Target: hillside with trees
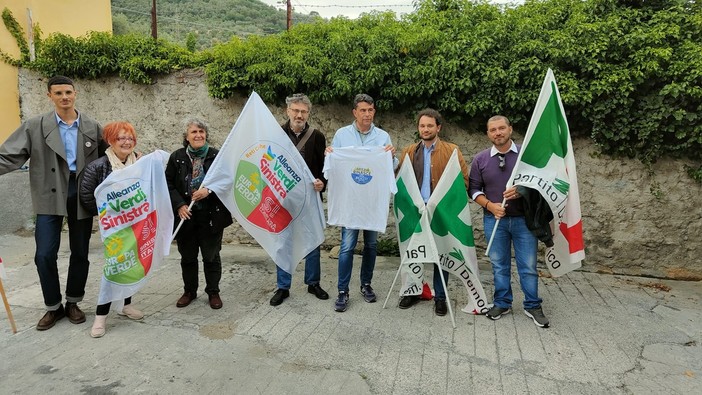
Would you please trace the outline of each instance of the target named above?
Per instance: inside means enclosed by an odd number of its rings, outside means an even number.
[[[207,48],[219,43],[227,42],[232,36],[243,37],[251,35],[263,35],[279,33],[286,30],[286,12],[256,0],[157,0],[158,36],[169,41],[197,49]],[[112,0],[113,33],[117,35],[135,33],[151,35],[151,1],[143,0]],[[314,13],[310,15],[293,13],[293,23],[306,23],[320,17]]]

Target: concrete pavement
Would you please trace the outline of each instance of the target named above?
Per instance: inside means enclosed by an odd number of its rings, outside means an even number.
[[[359,266],[354,267],[350,308],[342,314],[332,311],[336,290],[336,260],[322,252],[322,287],[330,293],[330,300],[321,301],[305,291],[302,264],[293,279],[292,296],[276,308],[267,303],[275,288],[274,264],[260,247],[224,245],[221,290],[224,306],[220,311],[208,307],[202,276],[200,297],[186,308],[175,308],[175,302],[183,291],[176,247],[146,287],[134,297],[134,305],[147,314],[142,321],[133,321],[110,312],[105,338],[93,339],[88,335],[93,319],[102,261],[99,235],[93,235],[91,254],[92,267],[86,297],[81,306],[88,316],[85,324],[74,325],[63,319],[47,332],[33,329],[43,313],[41,291],[33,262],[34,238],[7,234],[0,239],[0,252],[10,277],[3,282],[20,332],[12,334],[4,311],[0,313],[0,394],[52,393],[57,394],[187,393],[386,394],[589,394],[702,393],[702,288],[699,282],[683,282],[576,272],[557,279],[542,277],[540,284],[544,310],[551,321],[551,329],[537,328],[521,309],[522,296],[515,279],[515,310],[498,321],[459,312],[468,299],[464,289],[455,279],[449,284],[458,328],[452,329],[449,316],[435,317],[432,302],[422,302],[408,310],[399,310],[395,295],[386,309],[381,308],[400,259],[379,257],[373,283],[379,302],[367,305],[358,291]],[[481,261],[481,278],[488,294],[492,293],[492,275],[485,261]],[[59,270],[64,284],[69,247],[64,234]]]

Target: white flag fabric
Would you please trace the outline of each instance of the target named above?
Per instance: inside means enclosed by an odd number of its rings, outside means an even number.
[[[467,290],[469,303],[464,311],[476,314],[484,314],[489,308],[486,296],[479,277],[468,198],[465,184],[458,158],[458,153],[455,149],[440,179],[430,197],[425,207],[409,157],[405,157],[397,178],[397,191],[394,202],[394,210],[401,256],[401,270],[403,282],[400,295],[418,295],[422,293],[423,263],[439,263],[442,269],[460,278]]]
[[[440,261],[433,235],[430,228],[429,217],[417,183],[415,174],[409,156],[406,154],[396,179],[397,191],[394,197],[393,209],[396,220],[396,227],[401,259],[401,274],[402,284],[399,296],[420,295],[423,289],[424,263],[435,263]]]
[[[105,261],[98,299],[98,305],[114,302],[112,308],[118,310],[122,300],[133,295],[144,286],[153,271],[157,269],[164,257],[169,254],[173,221],[173,214],[165,174],[165,167],[169,154],[164,151],[156,151],[142,157],[134,164],[123,169],[114,170],[94,191],[98,210],[98,222],[105,249],[104,253]]]
[[[391,195],[396,192],[395,176],[393,170],[393,158],[391,152],[385,150],[384,146],[363,146],[361,147],[337,147],[325,157],[324,170],[325,177],[329,180],[327,185],[328,221],[330,225],[342,226],[351,229],[360,229],[369,230],[385,233],[386,229]]]
[[[214,191],[240,225],[263,247],[278,267],[292,274],[300,260],[324,241],[324,217],[321,199],[313,186],[314,178],[296,147],[287,136],[257,93],[253,92],[202,182],[202,186]]]
[[[489,308],[484,290],[480,281],[468,197],[464,180],[458,159],[458,152],[454,150],[442,175],[427,203],[430,225],[439,254],[439,262],[443,269],[460,278],[467,290],[469,298],[469,311],[479,314],[485,314]]]
[[[550,224],[553,235],[554,246],[546,249],[545,261],[551,274],[556,277],[581,267],[581,261],[585,258],[580,203],[574,154],[566,117],[553,72],[549,69],[546,76],[515,167],[512,174],[513,184],[536,189],[549,205],[554,217]]]

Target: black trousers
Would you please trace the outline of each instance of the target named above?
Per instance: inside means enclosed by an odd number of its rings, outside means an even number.
[[[79,220],[77,218],[77,210],[78,204],[76,175],[71,175],[69,179],[67,202],[67,218],[69,233],[70,254],[66,290],[66,301],[76,303],[83,299],[89,268],[88,253],[93,221],[92,217]],[[64,218],[63,216],[38,214],[36,218],[35,239],[36,245],[35,262],[39,277],[45,304],[48,310],[56,310],[61,306],[62,298],[59,280],[58,263],[58,254],[61,238],[61,230]]]
[[[203,270],[206,284],[205,291],[208,295],[220,292],[219,285],[222,272],[220,255],[223,233],[223,229],[212,233],[206,213],[195,212],[189,221],[193,221],[187,228],[186,232],[177,236],[177,244],[181,259],[182,276],[185,292],[196,293],[199,284],[198,271],[198,254],[202,254]]]
[[[100,305],[97,306],[96,311],[96,315],[99,316],[107,315],[109,312],[111,306],[111,302],[108,302],[108,303]],[[124,299],[124,304],[125,306],[131,304],[131,297],[127,297],[129,298]]]

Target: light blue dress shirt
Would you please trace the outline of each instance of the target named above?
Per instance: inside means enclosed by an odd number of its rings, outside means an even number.
[[[423,176],[420,191],[422,197],[425,203],[427,203],[430,197],[431,193],[431,155],[435,147],[436,141],[428,148],[422,143],[424,154],[423,172]]]
[[[59,128],[61,139],[64,145],[68,167],[71,172],[76,172],[77,166],[76,162],[77,148],[77,137],[80,120],[80,115],[78,112],[78,118],[70,125],[66,123],[56,114],[56,118]]]

